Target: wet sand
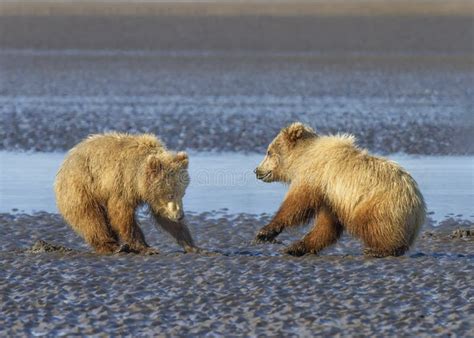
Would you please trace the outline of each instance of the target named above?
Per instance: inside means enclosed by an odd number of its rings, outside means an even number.
[[[376,56],[350,56],[330,57],[322,55],[246,54],[183,53],[175,55],[138,51],[125,54],[115,51],[57,51],[45,52],[9,50],[0,53],[2,80],[0,84],[0,150],[65,151],[89,134],[111,130],[134,132],[151,132],[161,136],[168,146],[175,149],[262,152],[279,130],[290,122],[299,120],[308,123],[321,133],[350,132],[357,136],[361,145],[379,153],[405,152],[411,154],[474,154],[472,106],[473,88],[473,63],[470,57],[457,58],[433,56],[416,57]]]
[[[56,214],[39,213],[32,215],[0,214],[0,308],[1,316],[0,331],[1,335],[81,334],[226,335],[279,335],[290,336],[338,334],[351,335],[418,335],[445,336],[451,334],[465,337],[474,330],[473,283],[474,255],[473,224],[459,219],[450,219],[437,226],[427,225],[413,250],[406,256],[397,258],[369,259],[362,256],[359,242],[347,238],[319,256],[309,255],[299,259],[279,254],[284,245],[254,245],[250,243],[257,229],[269,220],[270,215],[228,214],[223,212],[186,215],[198,245],[218,253],[214,255],[184,254],[170,239],[146,220],[142,221],[145,233],[150,244],[160,249],[161,255],[141,256],[129,254],[98,256],[90,252]],[[37,239],[75,249],[70,252],[25,253]],[[285,245],[298,237],[302,232],[294,231],[281,237]],[[469,233],[454,232],[458,229],[471,229]]]

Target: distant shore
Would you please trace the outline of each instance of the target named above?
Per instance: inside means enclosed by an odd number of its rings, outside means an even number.
[[[118,15],[159,16],[166,15],[189,16],[206,16],[210,15],[225,16],[253,15],[262,16],[313,16],[392,15],[455,15],[464,16],[474,13],[474,2],[466,0],[452,0],[448,1],[434,0],[423,1],[403,0],[384,1],[378,0],[336,0],[290,1],[272,1],[268,0],[258,1],[144,1],[33,1],[7,1],[0,2],[0,15],[6,16],[29,15],[39,16],[60,15],[87,15],[114,16]]]
[[[431,16],[422,15],[404,16],[259,16],[252,15],[206,16],[176,16],[164,15],[152,16],[148,15],[140,16],[59,15],[49,16],[23,15],[21,16],[0,16],[0,48],[37,49],[158,50],[172,51],[189,50],[222,51],[316,52],[324,54],[369,53],[409,54],[414,55],[425,54],[474,55],[474,27],[471,15]]]

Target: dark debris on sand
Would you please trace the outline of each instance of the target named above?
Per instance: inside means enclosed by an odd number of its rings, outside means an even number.
[[[46,213],[27,214],[0,214],[0,335],[85,335],[114,334],[190,336],[213,334],[221,336],[244,335],[312,336],[317,335],[389,335],[468,336],[473,329],[474,237],[451,237],[452,232],[459,228],[463,234],[474,225],[470,222],[453,220],[444,224],[427,225],[412,251],[403,257],[376,259],[365,258],[357,241],[344,236],[341,242],[317,256],[309,255],[298,258],[282,255],[280,250],[303,233],[299,231],[282,234],[282,244],[254,245],[252,240],[258,228],[267,222],[271,215],[229,214],[219,211],[199,214],[188,213],[187,221],[198,244],[208,251],[204,254],[186,254],[164,233],[155,229],[147,219],[142,220],[142,227],[150,244],[160,249],[161,254],[152,256],[121,254],[102,256],[92,253],[63,221],[59,215]]]
[[[54,252],[58,252],[63,253],[72,251],[72,249],[64,247],[64,246],[52,244],[40,239],[41,240],[38,240],[28,249],[24,252],[31,253],[37,253]]]

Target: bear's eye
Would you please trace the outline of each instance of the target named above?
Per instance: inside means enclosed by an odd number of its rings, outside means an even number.
[[[267,156],[271,156],[272,154],[272,153],[269,149],[267,152]]]
[[[171,200],[175,199],[174,198],[174,195],[170,194],[169,196],[168,194],[168,199]]]

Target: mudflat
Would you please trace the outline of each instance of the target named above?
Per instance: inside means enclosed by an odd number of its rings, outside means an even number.
[[[120,53],[116,51],[61,51],[11,50],[0,53],[2,80],[0,84],[0,112],[3,120],[0,126],[0,150],[66,151],[89,134],[111,130],[127,132],[150,132],[159,135],[170,148],[179,149],[262,152],[280,129],[292,121],[304,121],[321,133],[351,132],[357,136],[360,145],[380,153],[438,154],[474,154],[472,107],[474,65],[469,57],[456,58],[433,56],[420,57],[348,56],[333,57],[317,55],[286,56],[277,54],[261,55],[238,53],[225,55],[186,53],[175,55],[138,51]]]
[[[282,244],[254,245],[252,241],[258,229],[270,220],[271,214],[230,213],[224,210],[198,213],[187,211],[186,219],[198,245],[208,251],[201,254],[186,254],[161,230],[157,230],[145,215],[140,214],[139,219],[149,244],[160,250],[160,255],[148,256],[125,254],[102,256],[93,253],[62,219],[59,214],[42,212],[23,214],[14,212],[0,214],[0,335],[60,335],[83,334],[184,335],[264,335],[305,336],[332,334],[397,335],[401,332],[419,335],[442,336],[453,334],[468,336],[473,328],[473,313],[474,223],[463,218],[470,215],[451,215],[439,221],[428,219],[413,249],[403,257],[376,259],[363,257],[360,242],[347,236],[319,256],[309,255],[298,258],[283,255],[280,250],[303,235],[305,228],[286,232],[281,236]],[[244,203],[229,198],[228,203]],[[469,192],[464,192],[466,198],[472,198]]]
[[[292,336],[334,334],[397,335],[401,332],[415,334],[445,335],[455,333],[462,336],[472,332],[473,310],[474,257],[473,224],[459,219],[449,219],[437,224],[427,224],[413,250],[404,257],[376,259],[362,257],[360,243],[347,237],[319,256],[311,255],[299,258],[282,255],[279,250],[302,234],[298,231],[282,235],[283,244],[255,245],[251,242],[257,229],[269,220],[270,215],[228,214],[224,211],[198,214],[188,213],[187,221],[199,245],[209,250],[207,254],[185,254],[161,231],[156,230],[146,219],[142,219],[142,226],[150,244],[162,250],[160,255],[146,256],[123,254],[100,256],[93,254],[56,214],[38,213],[32,215],[14,214],[0,214],[0,287],[1,333],[6,335],[25,334],[85,334],[204,335],[210,332],[219,335],[279,335]],[[39,238],[54,246],[40,242],[32,245]]]

